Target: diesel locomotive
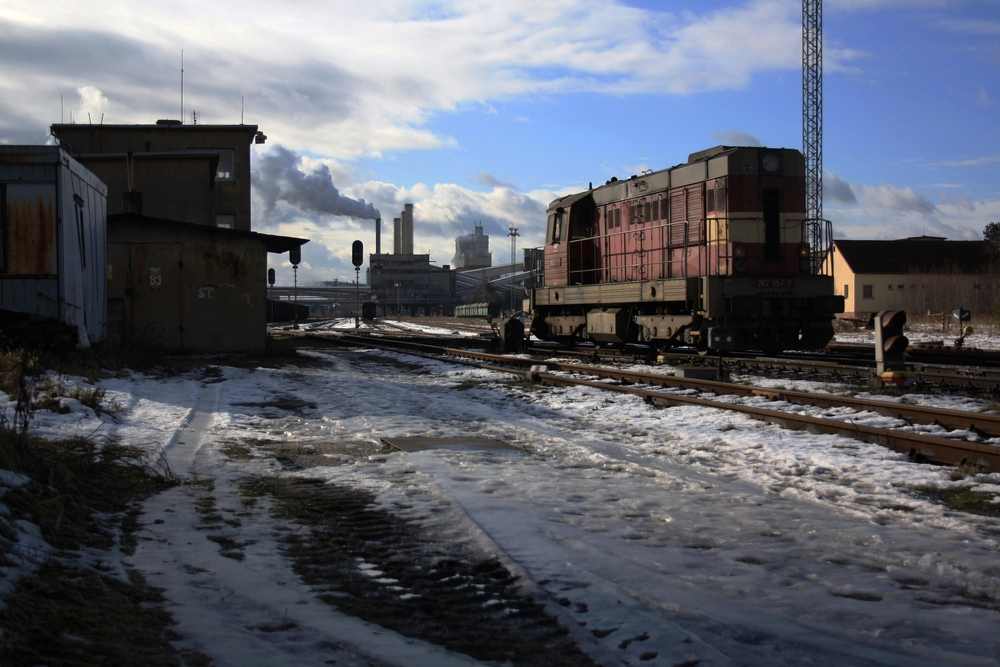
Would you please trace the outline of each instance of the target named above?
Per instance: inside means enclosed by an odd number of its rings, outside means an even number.
[[[706,351],[713,348],[763,351],[822,349],[833,336],[833,317],[844,310],[844,297],[834,294],[831,230],[829,221],[808,219],[806,209],[804,156],[795,149],[720,146],[689,155],[687,163],[656,172],[646,172],[555,200],[549,205],[542,280],[530,293],[531,331],[538,339],[568,342],[586,340],[598,343],[645,343],[657,349],[685,344]]]

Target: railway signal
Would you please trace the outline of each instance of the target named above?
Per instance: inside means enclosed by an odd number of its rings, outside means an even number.
[[[875,318],[875,350],[877,369],[880,376],[888,372],[905,371],[905,351],[909,342],[903,333],[903,327],[906,322],[906,311],[880,311]]]
[[[355,320],[355,327],[360,328],[360,323],[359,276],[359,272],[363,262],[363,243],[359,240],[355,240],[352,245],[352,262],[356,271],[356,297]]]

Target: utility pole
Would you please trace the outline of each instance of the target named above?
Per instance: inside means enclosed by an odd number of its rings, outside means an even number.
[[[516,239],[519,235],[518,230],[519,229],[510,224],[508,235],[511,239],[511,259],[510,257],[511,273],[510,289],[511,299],[511,313],[516,312],[515,305],[515,284],[516,270],[515,266],[516,260]]]
[[[803,149],[805,163],[805,176],[808,240],[810,247],[813,273],[819,273],[827,254],[828,236],[823,218],[822,185],[822,0],[803,0],[802,19]]]

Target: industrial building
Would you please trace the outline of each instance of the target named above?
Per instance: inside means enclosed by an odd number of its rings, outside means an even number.
[[[490,236],[483,234],[483,227],[481,223],[475,225],[473,233],[456,237],[456,250],[453,264],[458,270],[488,267],[492,266],[492,255],[490,251]]]
[[[108,187],[108,214],[135,213],[156,218],[249,231],[251,227],[250,145],[264,143],[266,138],[256,125],[187,125],[175,120],[160,120],[153,124],[116,125],[72,124],[53,124],[50,130],[66,151],[100,178]]]
[[[117,343],[173,350],[235,351],[263,349],[266,338],[267,298],[267,252],[285,253],[308,242],[304,239],[252,233],[251,228],[250,145],[266,140],[256,125],[183,125],[179,121],[163,120],[151,125],[53,125],[51,129],[63,147],[107,183],[109,221],[107,275],[111,339]]]
[[[438,314],[451,314],[457,302],[455,295],[455,272],[448,264],[441,267],[431,266],[429,254],[413,254],[413,204],[406,203],[400,217],[394,219],[393,236],[393,254],[376,253],[369,255],[368,282],[369,295],[377,304],[377,314],[381,316],[391,314],[427,315]]]
[[[994,301],[1000,297],[1000,276],[992,274],[998,258],[994,247],[986,241],[951,241],[941,237],[922,236],[896,240],[835,240],[834,269],[836,292],[845,298],[845,312],[837,317],[855,320],[867,320],[873,314],[883,310],[905,310],[912,314],[945,313],[962,306],[976,313],[989,313],[997,306]]]
[[[108,217],[108,284],[109,336],[112,341],[127,341],[154,348],[229,351],[263,349],[266,337],[267,295],[267,275],[266,252],[282,253],[308,242],[302,239],[199,225],[126,213]]]
[[[74,330],[79,345],[86,346],[104,340],[106,333],[106,278],[107,187],[95,175],[57,146],[8,146],[0,146],[0,305],[5,326],[29,318],[41,318],[59,322]]]

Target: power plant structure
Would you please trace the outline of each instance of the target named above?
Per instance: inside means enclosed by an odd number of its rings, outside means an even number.
[[[492,255],[490,251],[490,236],[483,234],[483,224],[479,223],[474,226],[474,233],[457,237],[455,242],[456,246],[456,252],[453,261],[454,266],[459,269],[487,268],[492,266]]]

